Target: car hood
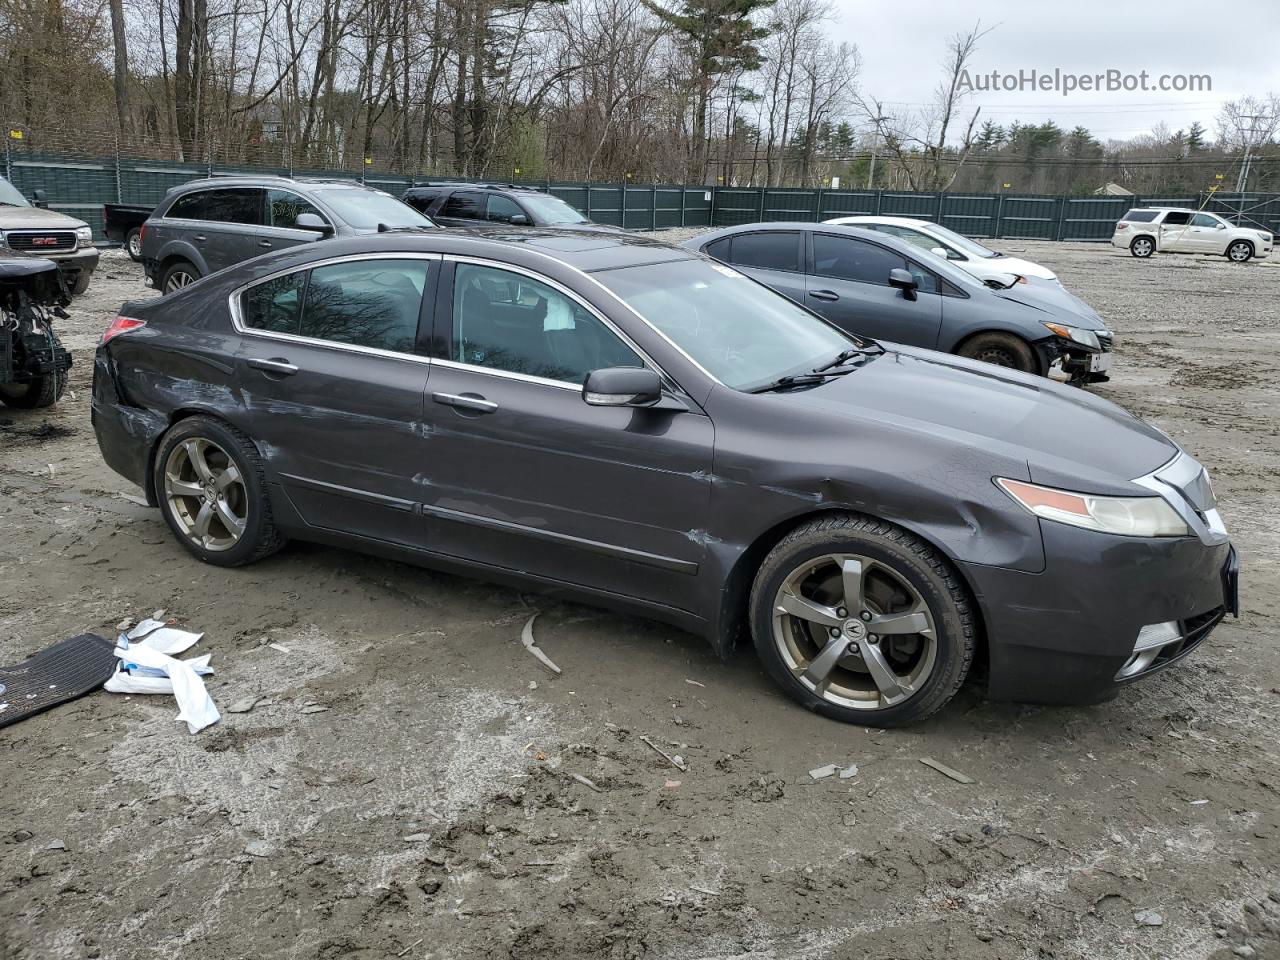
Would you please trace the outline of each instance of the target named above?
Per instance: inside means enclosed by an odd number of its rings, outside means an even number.
[[[1004,255],[995,258],[971,260],[967,262],[976,268],[975,273],[981,270],[981,275],[990,275],[994,273],[1000,273],[1030,277],[1034,277],[1047,280],[1056,280],[1056,274],[1047,268],[1035,262],[1016,257]]]
[[[1034,277],[1029,277],[1005,290],[991,290],[992,294],[1003,300],[1036,310],[1048,315],[1044,319],[1060,322],[1090,330],[1104,330],[1108,327],[1101,317],[1093,308],[1070,292],[1057,282]]]
[[[1173,458],[1179,449],[1166,435],[1114,404],[1075,387],[943,353],[885,343],[886,352],[867,361],[862,367],[819,386],[787,394],[789,400],[812,407],[812,413],[827,422],[876,419],[905,435],[912,431],[949,435],[954,442],[977,451],[991,451],[1009,459],[1028,462],[1032,480],[1100,493],[1125,491],[1129,481],[1152,472]]]
[[[0,229],[10,230],[23,229],[73,229],[87,225],[82,221],[51,209],[36,207],[22,207],[0,206]]]

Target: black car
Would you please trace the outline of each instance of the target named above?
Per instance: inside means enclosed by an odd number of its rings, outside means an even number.
[[[70,304],[70,294],[58,264],[51,260],[11,250],[0,250],[0,403],[16,408],[46,407],[55,403],[65,391],[72,359],[54,330],[54,320],[68,318],[63,308]]]
[[[562,199],[538,190],[505,184],[447,182],[411,187],[402,196],[403,200],[442,226],[471,228],[498,224],[521,227],[560,228],[617,232],[620,228],[594,223]]]
[[[1166,435],[1106,401],[1041,379],[949,355],[855,338],[730,267],[680,248],[625,235],[524,231],[467,234],[444,231],[337,239],[238,264],[160,299],[126,303],[96,353],[92,419],[107,464],[142,487],[183,547],[205,562],[232,567],[265,557],[293,536],[559,591],[668,621],[706,636],[722,655],[748,630],[769,673],[801,704],[832,717],[875,725],[903,724],[933,714],[954,695],[977,658],[984,660],[991,697],[1046,701],[1093,701],[1188,654],[1235,604],[1235,560],[1204,469]]]

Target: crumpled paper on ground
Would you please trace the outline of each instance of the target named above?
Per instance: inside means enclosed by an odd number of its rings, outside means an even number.
[[[183,652],[200,640],[203,635],[172,628],[157,620],[147,619],[120,636],[115,653],[121,661],[119,668],[103,687],[110,692],[134,694],[173,694],[180,708],[177,719],[184,721],[192,735],[218,721],[220,716],[200,677],[213,672],[208,664],[209,654],[180,661],[173,655]]]

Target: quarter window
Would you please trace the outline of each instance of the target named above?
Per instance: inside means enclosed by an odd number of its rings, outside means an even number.
[[[376,259],[332,264],[275,278],[252,287],[243,295],[242,311],[245,324],[252,329],[404,353],[414,352],[423,296],[431,261],[416,259]]]
[[[740,266],[794,272],[801,272],[801,236],[799,232],[763,232],[757,233],[736,234],[731,239],[731,262]]]
[[[173,204],[165,215],[166,218],[192,219],[197,220],[204,219],[205,200],[207,193],[203,191],[197,191],[178,198]]]
[[[853,281],[887,285],[890,272],[894,269],[904,269],[908,266],[904,258],[885,248],[861,240],[818,233],[813,233],[814,273],[819,276]]]
[[[580,384],[592,370],[622,366],[644,367],[643,359],[584,306],[547,284],[510,271],[459,262],[455,272],[451,359],[471,365]]]
[[[270,190],[268,194],[268,225],[280,228],[298,229],[297,220],[300,215],[308,213],[320,216],[327,224],[328,220],[313,204],[292,192],[280,190]]]
[[[446,202],[440,214],[442,217],[480,220],[484,219],[485,198],[483,194],[472,192],[460,191],[452,194]]]

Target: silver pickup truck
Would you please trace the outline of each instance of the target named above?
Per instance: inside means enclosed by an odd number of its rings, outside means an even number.
[[[31,203],[7,180],[0,176],[0,246],[24,253],[37,255],[56,263],[70,292],[75,296],[86,292],[99,259],[99,253],[94,244],[91,228],[82,221],[47,208],[44,204],[43,191],[36,191],[35,204]]]

